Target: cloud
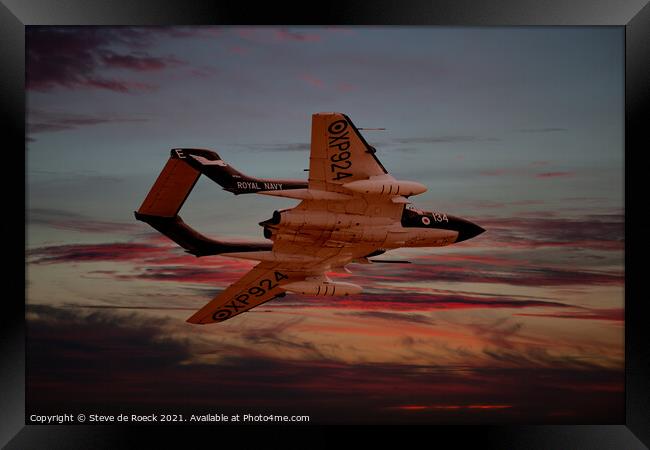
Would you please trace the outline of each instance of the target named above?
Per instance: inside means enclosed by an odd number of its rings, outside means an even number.
[[[356,89],[355,85],[348,82],[335,82],[327,83],[320,78],[308,73],[299,75],[300,80],[318,89],[326,89],[335,90],[340,93],[347,93],[352,91]]]
[[[217,69],[212,66],[204,65],[205,66],[196,67],[189,69],[189,74],[194,77],[201,78],[212,78],[218,73]]]
[[[542,179],[549,178],[568,177],[572,177],[576,175],[576,171],[558,171],[535,173],[533,174],[531,170],[527,168],[502,168],[496,169],[479,170],[477,173],[484,176],[495,176],[499,177],[507,175],[520,176],[527,176],[532,175],[536,178],[540,178]],[[536,167],[540,164],[529,164],[530,167]]]
[[[33,249],[27,251],[27,257],[32,258],[29,263],[38,264],[66,263],[77,262],[118,261],[129,261],[146,259],[165,255],[169,252],[168,248],[142,243],[109,243],[105,244],[71,244],[41,247]]]
[[[448,143],[471,142],[496,142],[501,140],[494,137],[489,137],[469,135],[448,135],[446,136],[418,137],[397,138],[393,141],[400,144],[427,144]]]
[[[476,221],[488,230],[478,251],[458,252],[421,254],[410,257],[415,263],[407,266],[395,266],[388,272],[375,266],[353,265],[352,270],[367,291],[375,289],[378,293],[371,295],[377,306],[390,304],[396,308],[404,304],[390,284],[403,287],[405,283],[428,281],[447,282],[505,284],[516,286],[538,286],[604,285],[621,286],[624,281],[624,270],[596,270],[586,264],[588,251],[622,252],[624,242],[623,216],[618,214],[589,215],[574,219],[531,217],[486,218]],[[36,264],[73,263],[100,261],[128,261],[133,264],[120,273],[105,275],[122,280],[136,280],[167,281],[187,283],[218,283],[235,281],[253,266],[253,262],[217,256],[198,258],[184,253],[164,237],[153,235],[153,241],[144,243],[73,244],[35,248],[28,252],[29,262]],[[60,228],[102,232],[119,232],[125,225],[92,220],[51,210],[37,210],[36,222]],[[431,302],[427,308],[492,307],[508,307],[520,299],[498,296],[490,298],[436,297],[425,295],[422,302]],[[562,249],[569,258],[568,249],[579,253],[583,265],[550,265],[527,251]],[[480,249],[486,247],[500,249],[487,255]],[[378,300],[377,295],[383,295],[383,300]]]
[[[514,172],[508,169],[490,169],[488,170],[481,170],[478,172],[480,175],[489,176],[502,176]]]
[[[141,72],[156,71],[172,67],[178,66],[184,63],[173,56],[159,57],[153,57],[143,52],[139,52],[128,54],[117,54],[113,52],[107,51],[100,56],[103,63],[106,67],[124,69]]]
[[[163,266],[145,267],[137,270],[137,273],[131,274],[117,274],[112,277],[121,280],[131,280],[164,281],[182,283],[203,283],[212,285],[223,284],[227,285],[236,281],[244,275],[247,270],[237,270],[237,266],[224,265],[224,269],[196,267],[172,266]]]
[[[286,44],[297,43],[297,44],[318,42],[322,40],[322,35],[310,32],[299,31],[285,27],[276,28],[272,27],[263,28],[257,27],[235,27],[233,30],[236,37],[245,41],[249,44],[262,44],[266,46],[270,43],[275,43]]]
[[[183,28],[148,27],[144,28],[120,27],[65,27],[31,26],[26,28],[26,89],[45,92],[58,88],[76,89],[81,88],[106,90],[123,93],[132,93],[155,90],[157,86],[144,82],[121,78],[107,78],[101,73],[110,68],[134,73],[166,70],[186,64],[173,56],[160,56],[152,55],[142,50],[161,37],[192,37],[205,35],[209,30],[199,28],[195,31]]]
[[[549,178],[566,177],[570,177],[575,175],[576,173],[572,171],[557,171],[555,172],[548,172],[538,173],[534,176],[537,178]]]
[[[377,276],[375,271],[361,267],[353,269],[355,274],[362,277],[359,282],[368,287],[368,283],[374,280],[381,281],[385,288],[390,288],[386,283],[397,283],[401,285],[426,281],[435,282],[480,283],[535,287],[547,286],[596,285],[605,285],[622,286],[624,281],[624,273],[617,271],[604,271],[588,270],[577,268],[571,269],[550,267],[514,259],[510,266],[496,265],[487,263],[463,262],[447,262],[444,255],[429,255],[418,260],[418,264],[412,264],[405,268],[397,268],[388,274]],[[498,297],[484,303],[502,306]],[[476,305],[481,304],[483,300],[477,299]]]
[[[467,309],[512,308],[517,309],[521,308],[556,307],[562,308],[572,306],[564,303],[553,301],[517,299],[504,295],[487,296],[471,295],[456,293],[443,294],[435,293],[422,293],[412,292],[407,295],[403,292],[393,291],[388,286],[383,289],[379,287],[375,293],[363,293],[347,297],[334,297],[328,298],[292,295],[286,297],[282,300],[281,307],[292,305],[308,308],[328,306],[337,309],[346,309],[364,311],[382,310],[401,311],[426,311]],[[415,315],[407,318],[414,322],[420,319]],[[396,277],[395,281],[401,281],[402,277]]]
[[[469,206],[473,208],[488,209],[502,209],[508,207],[533,206],[542,205],[546,204],[546,202],[542,200],[531,200],[521,200],[506,202],[508,201],[496,201],[488,200],[472,201],[464,202],[463,205]]]
[[[545,128],[528,128],[520,129],[516,130],[516,131],[524,133],[540,133],[555,132],[559,132],[568,131],[568,129],[567,128],[555,127],[547,127]]]
[[[487,323],[474,323],[465,325],[476,335],[480,337],[484,343],[491,346],[495,346],[501,349],[510,349],[514,348],[513,338],[517,337],[519,332],[524,325],[520,322],[513,322],[507,315]]]
[[[624,322],[625,310],[622,308],[611,308],[607,309],[591,309],[586,311],[549,313],[539,313],[537,314],[527,313],[515,314],[521,316],[537,317],[558,318],[589,320],[600,320],[620,322]]]
[[[583,250],[620,251],[624,248],[624,216],[620,214],[608,214],[604,215],[586,215],[574,218],[528,217],[485,218],[476,220],[488,231],[483,239],[489,239],[491,244],[495,244],[512,248],[551,248],[556,247],[573,248]]]
[[[63,409],[74,413],[92,410],[100,414],[135,413],[162,409],[170,413],[195,414],[221,412],[228,414],[309,414],[313,423],[504,423],[520,422],[569,423],[620,422],[624,417],[624,374],[622,370],[580,367],[559,360],[553,368],[538,365],[504,368],[385,363],[346,363],[327,359],[306,351],[304,359],[271,358],[257,351],[255,340],[284,339],[286,330],[283,326],[260,332],[238,344],[228,342],[224,329],[213,329],[214,338],[195,328],[189,333],[165,320],[134,313],[99,311],[89,313],[76,310],[29,306],[26,357],[26,413],[50,414]],[[220,355],[216,363],[195,357]]]
[[[265,327],[245,329],[241,334],[244,342],[253,346],[268,346],[273,347],[282,351],[299,351],[305,359],[325,360],[326,358],[320,350],[317,345],[312,342],[290,334],[289,329],[295,325],[304,321],[306,317],[300,317],[286,321],[277,323]]]
[[[320,42],[321,36],[316,34],[293,31],[286,28],[280,28],[273,33],[277,41],[283,41],[311,42]]]
[[[120,305],[105,305],[87,304],[67,303],[60,306],[63,308],[73,308],[107,310],[132,310],[136,311],[138,310],[142,311],[151,310],[188,311],[196,311],[196,308],[184,307],[157,306],[139,305],[122,306]],[[50,305],[40,304],[32,304],[29,305],[37,308],[50,307]],[[97,272],[109,272],[107,271],[94,271]]]
[[[308,84],[315,87],[319,88],[319,89],[324,87],[324,82],[320,79],[309,74],[302,74],[304,75],[300,75],[300,79],[304,81]]]
[[[421,314],[407,313],[399,313],[383,311],[354,311],[356,312],[340,313],[339,315],[366,318],[370,318],[391,321],[400,321],[424,324],[433,324],[434,322],[430,317]]]
[[[75,231],[94,233],[113,233],[130,232],[137,229],[137,225],[120,222],[95,220],[81,214],[56,209],[44,208],[32,208],[28,210],[28,225],[41,225],[53,228]]]
[[[82,127],[114,123],[132,123],[145,122],[149,120],[148,118],[112,114],[106,115],[93,115],[73,113],[69,113],[58,111],[31,110],[28,114],[27,133],[31,135],[46,132],[54,132],[75,129]]]
[[[501,409],[512,408],[514,405],[497,405],[493,404],[473,405],[451,405],[436,404],[432,405],[403,405],[392,407],[391,408],[408,411],[440,410],[470,410],[475,409],[488,410]]]
[[[336,85],[336,89],[340,92],[345,93],[350,92],[356,89],[354,85],[350,83],[345,82],[341,82]]]
[[[266,151],[271,152],[286,151],[309,152],[311,144],[307,142],[291,142],[289,143],[284,143],[270,144],[266,143],[254,144],[238,144],[242,147],[248,150],[257,151]]]

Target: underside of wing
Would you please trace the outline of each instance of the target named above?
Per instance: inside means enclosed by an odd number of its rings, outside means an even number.
[[[283,296],[285,291],[281,285],[286,283],[304,280],[304,274],[298,271],[281,269],[277,263],[261,262],[240,279],[231,285],[187,320],[187,322],[198,324],[206,324],[224,321],[273,299]]]

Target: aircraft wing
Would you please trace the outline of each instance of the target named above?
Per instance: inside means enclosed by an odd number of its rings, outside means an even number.
[[[392,186],[397,182],[388,172],[376,156],[376,150],[367,142],[347,115],[340,113],[318,113],[312,115],[311,148],[308,185],[311,192],[326,193],[319,196],[327,201],[314,201],[307,199],[300,203],[295,209],[322,210],[332,212],[354,214],[376,217],[386,217],[398,220],[406,200],[403,196],[409,194]],[[369,181],[384,185],[386,194],[394,192],[394,195],[384,195],[384,188],[379,192],[369,194],[362,191],[349,189],[350,183],[365,183]]]
[[[339,113],[320,113],[312,115],[311,146],[309,173],[309,189],[350,193],[339,186],[343,184],[359,180],[364,180],[374,176],[381,176],[388,173],[375,154],[375,149],[363,137],[347,115]]]
[[[187,322],[198,324],[206,324],[224,321],[234,316],[275,298],[284,295],[284,291],[279,284],[288,280],[297,281],[302,279],[299,274],[278,268],[279,264],[270,262],[261,262],[241,278],[230,286],[188,319]]]
[[[282,285],[303,280],[308,277],[315,277],[324,276],[326,271],[340,268],[355,258],[366,256],[375,248],[371,246],[358,245],[322,246],[315,243],[311,245],[302,245],[286,243],[277,243],[269,254],[273,254],[274,261],[262,261],[193,315],[186,321],[195,324],[206,324],[224,321],[273,299],[284,296],[285,291]]]

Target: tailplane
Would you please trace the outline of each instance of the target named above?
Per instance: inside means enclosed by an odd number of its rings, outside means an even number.
[[[195,256],[205,256],[236,252],[267,251],[272,248],[272,242],[246,242],[234,243],[215,240],[202,235],[184,222],[178,214],[181,208],[195,185],[202,172],[189,163],[185,155],[180,156],[178,152],[172,150],[172,154],[139,209],[135,213],[135,218],[148,224]],[[199,155],[208,161],[217,161],[218,155],[212,151],[203,150],[203,156]]]
[[[303,180],[290,180],[262,179],[249,176],[237,170],[233,167],[225,162],[217,153],[211,150],[190,148],[176,148],[171,150],[171,159],[181,160],[194,169],[218,184],[225,190],[233,193],[237,195],[240,194],[275,191],[307,188],[307,181]]]

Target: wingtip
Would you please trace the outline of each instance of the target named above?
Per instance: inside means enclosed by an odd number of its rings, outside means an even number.
[[[192,316],[187,319],[186,320],[187,323],[195,324],[199,325],[203,325],[204,323],[198,318],[194,316]]]

